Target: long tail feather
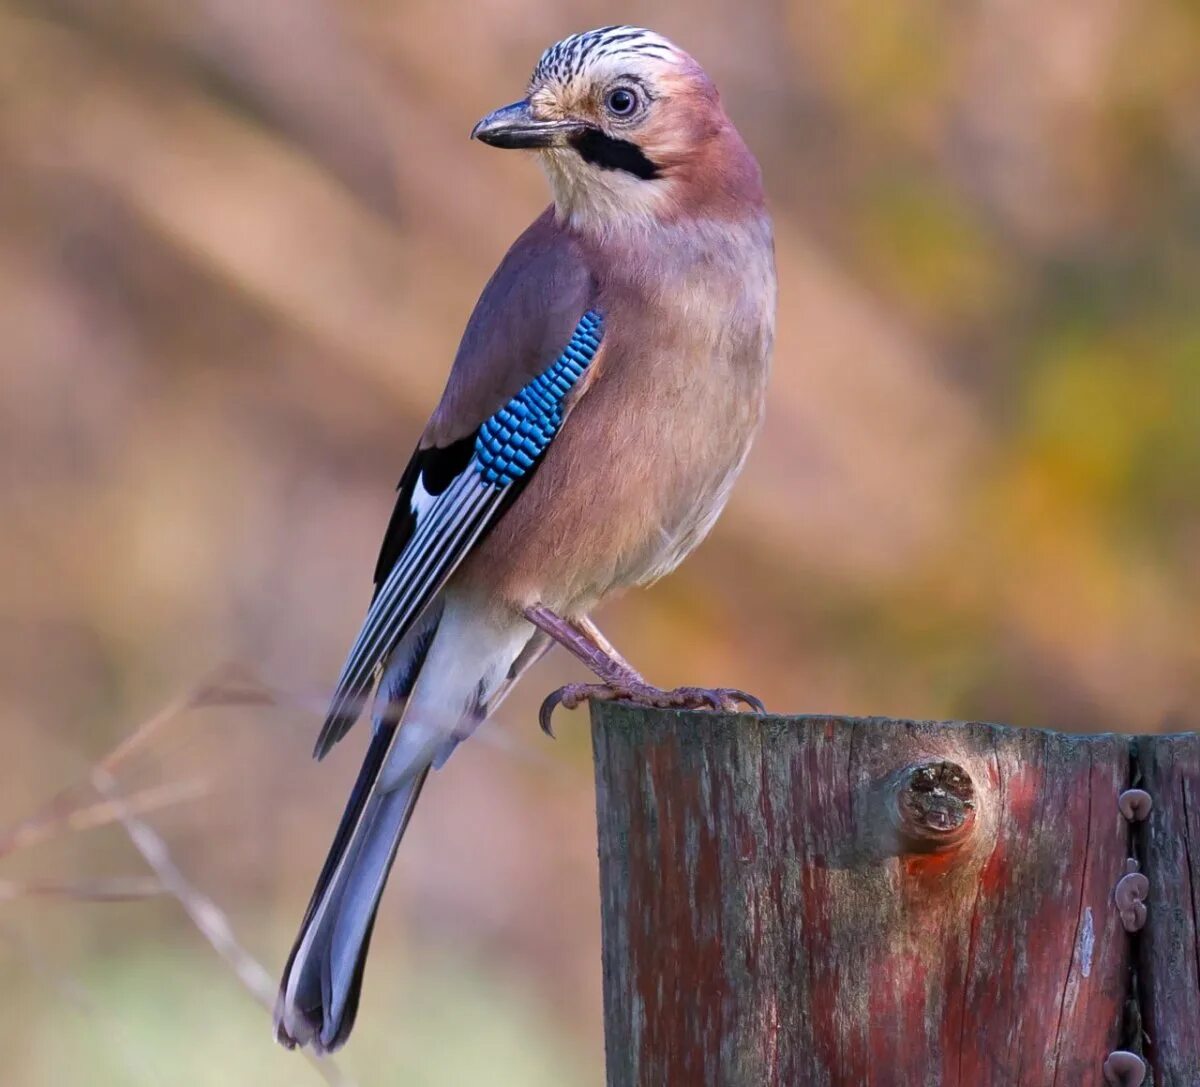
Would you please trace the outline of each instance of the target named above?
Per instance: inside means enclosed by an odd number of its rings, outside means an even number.
[[[408,697],[427,655],[441,615],[436,607],[421,628],[411,634],[397,650],[381,689],[371,741],[307,908],[284,972],[275,1009],[276,1037],[286,1046],[310,1044],[324,1051],[343,1045],[353,1026],[374,919],[392,862],[428,773],[425,768],[392,790],[380,789],[380,779],[398,728],[398,711]]]
[[[373,924],[387,876],[425,780],[427,769],[390,793],[374,789],[395,729],[395,724],[377,728],[313,894],[283,975],[275,1014],[277,1039],[286,1046],[310,1044],[326,1052],[343,1045],[353,1026]]]
[[[469,611],[443,614],[439,609],[426,629],[411,633],[393,657],[381,685],[371,742],[286,966],[275,1011],[276,1036],[285,1046],[312,1045],[317,1051],[332,1051],[346,1042],[356,1017],[368,948],[380,899],[398,848],[430,769],[441,766],[457,744],[500,702],[522,673],[545,651],[549,641],[520,623],[490,627]]]

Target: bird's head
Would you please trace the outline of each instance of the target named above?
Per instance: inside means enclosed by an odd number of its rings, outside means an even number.
[[[605,230],[652,221],[668,221],[683,214],[728,215],[761,205],[761,183],[757,165],[725,114],[712,81],[691,57],[659,34],[638,27],[612,26],[570,36],[545,50],[534,71],[524,99],[490,113],[477,124],[471,136],[495,147],[537,150],[549,176],[559,216],[579,227]]]

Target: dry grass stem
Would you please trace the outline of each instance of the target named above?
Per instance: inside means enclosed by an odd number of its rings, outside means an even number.
[[[167,894],[166,888],[157,880],[151,877],[110,877],[97,880],[69,882],[41,881],[20,881],[0,880],[0,902],[29,897],[61,898],[79,901],[102,902],[134,901]]]
[[[63,898],[78,901],[129,901],[168,894],[179,902],[196,928],[226,963],[257,1002],[271,1012],[276,998],[273,976],[239,943],[227,918],[217,904],[191,884],[173,860],[164,840],[141,816],[210,793],[207,782],[200,780],[164,784],[121,795],[115,775],[187,710],[223,706],[277,705],[281,698],[242,668],[226,665],[144,721],[90,767],[86,777],[64,788],[39,810],[0,836],[0,857],[41,842],[63,832],[77,832],[118,822],[155,876],[151,877],[119,877],[75,882],[0,880],[0,902],[27,897]],[[305,1057],[330,1087],[355,1087],[354,1082],[331,1060],[305,1052]],[[92,1001],[81,998],[82,989],[71,982],[72,1000],[88,1011],[94,1010]]]
[[[119,820],[115,806],[106,800],[75,807],[48,808],[18,824],[0,838],[0,857],[40,843],[62,832],[80,832],[108,825]],[[143,814],[206,796],[211,791],[208,783],[200,778],[187,781],[154,786],[129,794],[124,800],[125,809],[135,814]]]
[[[187,692],[174,699],[134,729],[91,767],[89,773],[99,770],[112,776],[165,728],[190,709],[236,705],[272,705],[278,697],[242,666],[228,663],[216,669]],[[81,796],[84,790],[90,792],[94,782],[86,778],[64,788],[42,807],[0,838],[0,857],[40,841],[62,829],[80,830],[113,822],[116,818],[107,802],[97,805],[91,796]],[[121,800],[126,809],[134,815],[203,795],[207,788],[200,782],[164,785],[131,794]]]

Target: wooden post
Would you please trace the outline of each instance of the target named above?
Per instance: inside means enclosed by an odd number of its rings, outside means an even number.
[[[1200,1085],[1200,742],[1195,738],[1142,738],[1072,735],[983,724],[740,716],[654,711],[610,704],[593,707],[602,906],[608,1087],[855,1087],[883,1085],[1078,1087],[1149,1084],[1151,1060],[1159,1087]],[[1146,794],[1126,793],[1136,773]]]
[[[1190,734],[1144,738],[1137,743],[1137,766],[1141,785],[1153,802],[1147,818],[1137,823],[1137,844],[1149,886],[1147,896],[1148,923],[1139,938],[1139,999],[1144,1011],[1151,1060],[1156,1073],[1156,1085],[1200,1085],[1200,736]]]

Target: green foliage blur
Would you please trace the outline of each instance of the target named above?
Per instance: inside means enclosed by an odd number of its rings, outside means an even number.
[[[35,812],[160,707],[230,660],[276,691],[272,706],[196,708],[176,718],[119,772],[126,792],[191,784],[204,793],[146,813],[186,877],[220,906],[245,949],[277,976],[357,765],[363,737],[354,734],[320,767],[308,758],[327,690],[362,614],[395,480],[438,393],[475,296],[508,244],[548,199],[534,162],[467,141],[476,118],[519,95],[540,49],[568,32],[619,20],[647,24],[673,38],[704,62],[764,167],[776,219],[781,295],[771,414],[729,510],[710,540],[677,575],[599,616],[610,637],[655,681],[724,683],[756,691],[776,710],[977,718],[1072,730],[1198,728],[1200,674],[1200,7],[1186,0],[830,3],[434,3],[430,0],[0,0],[0,737],[6,754],[0,832]],[[583,714],[561,720],[557,746],[537,733],[533,711],[549,687],[580,674],[552,655],[427,789],[384,902],[356,1035],[337,1066],[358,1084],[600,1084],[603,1079],[591,754]],[[0,852],[0,1080],[6,1084],[320,1084],[317,1069],[274,1045],[268,1017],[168,896],[113,903],[29,890],[40,881],[83,887],[147,871],[112,821]]]

